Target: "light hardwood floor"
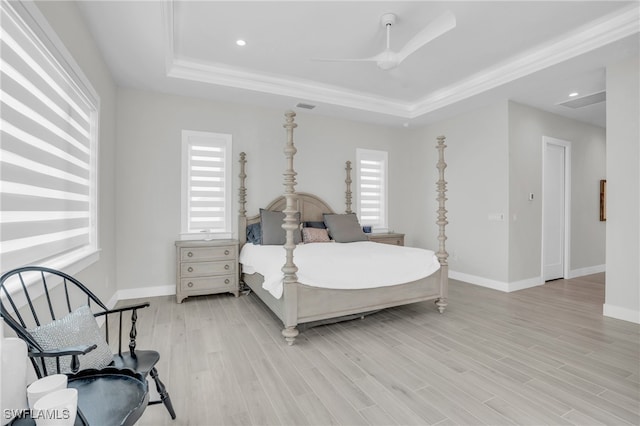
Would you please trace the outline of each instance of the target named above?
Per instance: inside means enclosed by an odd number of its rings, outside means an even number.
[[[449,307],[441,316],[433,303],[420,303],[383,311],[363,319],[304,330],[291,348],[282,341],[279,322],[254,295],[236,297],[221,294],[187,299],[183,304],[175,304],[175,297],[151,298],[152,307],[139,314],[139,347],[152,347],[162,351],[159,371],[170,392],[178,418],[172,422],[163,406],[149,406],[139,425],[380,425],[482,425],[598,425],[640,425],[640,326],[601,316],[604,299],[604,273],[578,279],[554,281],[538,287],[507,294],[455,281],[451,281]]]

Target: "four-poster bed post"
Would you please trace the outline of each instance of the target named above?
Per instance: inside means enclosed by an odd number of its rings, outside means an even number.
[[[345,197],[346,207],[345,213],[352,214],[352,201],[351,182],[352,184],[351,173],[352,168],[351,165],[351,161],[346,161],[345,172],[346,170],[346,177],[345,181],[346,185]]]
[[[294,237],[294,232],[299,228],[298,219],[295,217],[297,212],[295,196],[295,188],[296,182],[295,177],[297,174],[294,169],[293,160],[297,151],[293,143],[293,129],[298,126],[294,122],[295,112],[291,111],[285,112],[286,120],[284,126],[287,132],[287,141],[284,149],[285,157],[287,161],[287,168],[284,173],[284,184],[285,188],[284,195],[286,203],[284,223],[282,227],[286,232],[286,241],[284,247],[286,254],[286,262],[282,269],[284,274],[283,285],[283,297],[287,300],[297,300],[297,277],[296,273],[298,269],[293,260],[293,252],[295,248]],[[284,315],[284,328],[282,334],[289,345],[292,345],[299,332],[296,327],[297,323],[297,303],[286,304]]]
[[[246,229],[247,225],[246,206],[246,162],[246,153],[241,151],[239,160],[240,166],[240,172],[239,176],[240,180],[239,197],[239,218],[238,229],[245,229],[245,232],[239,233],[238,237],[240,244],[240,249],[246,242]]]
[[[445,232],[445,228],[448,223],[446,215],[447,211],[445,207],[445,203],[447,199],[445,195],[447,191],[444,172],[447,165],[444,160],[445,136],[440,136],[436,138],[438,142],[437,147],[439,156],[437,166],[439,173],[439,178],[436,184],[438,196],[437,199],[439,205],[438,210],[438,218],[436,222],[439,228],[439,233],[438,237],[439,245],[439,249],[436,255],[441,265],[440,286],[441,297],[436,300],[436,304],[440,313],[443,313],[447,305],[448,291],[448,254],[445,247],[445,242],[447,238]]]

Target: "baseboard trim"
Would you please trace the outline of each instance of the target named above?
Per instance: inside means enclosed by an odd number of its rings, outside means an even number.
[[[119,300],[118,293],[118,291],[116,291],[108,301],[106,304],[107,308],[109,309],[113,309],[116,305]]]
[[[508,284],[504,282],[498,281],[460,272],[449,270],[449,278],[466,282],[472,284],[477,285],[488,288],[505,292],[508,292]]]
[[[504,292],[512,292],[545,284],[541,277],[536,277],[509,283],[499,281],[464,273],[449,270],[449,278],[462,281],[472,284]]]
[[[605,272],[606,270],[606,264],[598,265],[589,267],[581,268],[569,271],[568,279],[576,278],[588,275]]]
[[[175,285],[166,285],[164,286],[142,287],[130,289],[119,290],[117,293],[117,299],[122,300],[144,298],[161,296],[176,295]]]
[[[112,309],[115,307],[119,300],[118,294],[117,290],[107,302],[106,305],[107,309]],[[102,316],[96,317],[96,322],[97,322],[99,327],[100,327],[104,324],[105,320],[105,315],[100,315]]]
[[[537,277],[535,277],[523,280],[513,282],[508,284],[509,292],[521,290],[538,286],[544,285],[545,283],[541,275]]]
[[[603,306],[603,315],[607,317],[626,321],[638,324],[640,324],[640,311],[630,309],[605,303]]]

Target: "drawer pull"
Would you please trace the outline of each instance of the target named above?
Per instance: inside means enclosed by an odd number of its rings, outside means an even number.
[[[224,283],[227,284],[231,283],[230,282],[230,280],[229,279],[225,279]]]
[[[188,282],[187,286],[189,287],[193,287],[193,282]]]
[[[230,265],[228,264],[227,263],[224,267],[225,270],[229,270],[230,269]]]
[[[190,250],[187,254],[188,257],[193,257],[193,254]]]
[[[193,272],[193,267],[188,267],[187,271],[189,272]]]
[[[225,256],[226,255],[229,255],[230,253],[230,252],[228,249],[224,251]]]

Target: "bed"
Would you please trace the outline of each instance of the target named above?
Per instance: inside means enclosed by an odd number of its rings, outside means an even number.
[[[445,204],[446,182],[443,177],[446,166],[444,160],[445,136],[437,137],[439,179],[437,183],[439,246],[437,252],[405,247],[398,247],[371,242],[353,243],[317,243],[298,245],[294,238],[300,230],[300,223],[318,223],[326,219],[325,214],[339,216],[328,204],[313,194],[296,192],[294,157],[296,153],[293,137],[293,130],[297,125],[294,121],[295,113],[287,110],[285,124],[287,138],[284,150],[287,167],[284,173],[284,195],[277,198],[255,215],[247,217],[246,206],[247,155],[240,153],[240,176],[238,233],[241,249],[241,279],[283,323],[282,334],[289,345],[293,344],[299,333],[298,327],[306,324],[358,315],[386,308],[424,301],[433,300],[442,314],[447,305],[448,270],[445,227],[447,223]],[[384,250],[409,250],[400,256],[414,255],[419,259],[425,259],[424,264],[436,262],[414,277],[401,271],[406,268],[394,262],[393,266],[398,273],[393,282],[377,283],[373,286],[356,285],[357,288],[334,288],[331,277],[314,278],[329,281],[310,284],[300,282],[298,275],[305,277],[306,269],[299,271],[296,262],[297,257],[305,266],[305,252],[311,251],[313,256],[318,256],[317,250],[324,250],[333,245],[336,249],[374,249],[374,254],[369,255],[379,260],[385,258]],[[247,241],[247,228],[259,222],[266,212],[281,212],[284,244],[280,246],[273,246],[266,251],[273,253],[283,249],[281,272],[277,279],[270,278],[270,273],[257,271],[247,261],[247,254],[257,248]],[[350,163],[347,161],[346,194],[346,214],[351,214]],[[332,267],[340,281],[351,281],[342,269]],[[267,281],[271,283],[269,288],[262,287]],[[274,292],[273,282],[280,288]]]

